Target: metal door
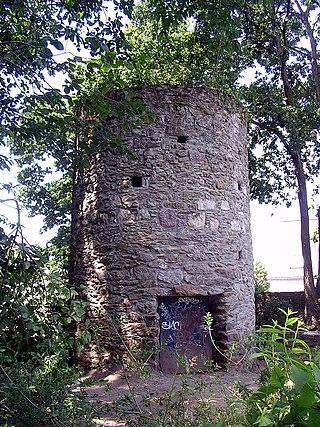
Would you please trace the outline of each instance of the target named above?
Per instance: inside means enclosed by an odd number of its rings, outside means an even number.
[[[204,317],[207,312],[210,310],[208,297],[159,297],[159,304],[160,326],[160,343],[163,348],[159,355],[160,368],[164,373],[185,372],[185,363],[193,370],[206,370],[205,360],[212,359],[212,345],[210,340],[209,333]]]

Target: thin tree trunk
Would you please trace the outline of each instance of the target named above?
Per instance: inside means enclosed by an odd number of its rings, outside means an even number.
[[[318,300],[320,297],[320,208],[319,206],[317,211],[318,225],[318,271],[316,287],[316,293]]]
[[[292,92],[289,81],[286,64],[286,57],[285,50],[281,45],[281,41],[278,34],[275,32],[273,36],[273,38],[279,60],[280,73],[287,105],[295,105],[294,100]]]
[[[309,218],[307,192],[306,181],[301,156],[299,140],[299,136],[295,129],[291,137],[292,146],[285,143],[285,148],[290,155],[293,161],[298,188],[298,195],[301,224],[301,239],[302,253],[304,266],[303,271],[304,290],[305,300],[305,319],[306,323],[313,326],[318,325],[320,316],[313,273],[311,251],[309,225]],[[273,36],[277,54],[279,59],[280,73],[283,87],[286,99],[286,104],[292,107],[296,106],[287,71],[287,55],[288,49],[285,24],[282,30],[282,40],[279,35],[276,29]]]
[[[305,319],[308,324],[314,326],[318,324],[320,314],[316,296],[316,289],[314,283],[311,252],[309,225],[309,219],[308,204],[306,183],[300,151],[294,150],[291,154],[294,163],[296,176],[298,185],[298,194],[301,223],[301,235],[302,253],[304,265],[304,284],[305,306]]]

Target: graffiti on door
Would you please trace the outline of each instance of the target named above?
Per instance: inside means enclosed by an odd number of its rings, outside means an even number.
[[[164,361],[172,358],[173,354],[177,356],[178,354],[191,356],[195,356],[199,359],[210,356],[211,346],[208,329],[204,317],[209,310],[209,305],[207,297],[161,297],[159,301],[160,327],[160,343],[165,346],[165,350],[160,355],[160,360]]]

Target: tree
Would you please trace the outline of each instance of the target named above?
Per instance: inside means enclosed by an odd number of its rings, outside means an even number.
[[[255,291],[256,295],[260,295],[263,293],[268,292],[270,287],[270,283],[268,281],[268,273],[266,268],[263,264],[259,262],[255,262],[254,267],[254,273]]]
[[[319,307],[317,303],[311,256],[307,188],[306,181],[312,182],[319,172],[320,102],[320,78],[316,43],[319,35],[319,22],[312,18],[312,12],[319,11],[319,3],[285,0],[262,3],[247,3],[243,10],[244,16],[244,39],[254,58],[263,69],[257,76],[255,82],[243,91],[251,116],[251,148],[263,146],[263,160],[259,168],[254,171],[252,178],[252,192],[261,200],[272,200],[276,196],[288,201],[288,189],[296,187],[299,201],[301,224],[301,243],[304,267],[305,317],[308,323],[315,324],[319,321]],[[256,157],[253,150],[251,155]],[[302,38],[305,43],[301,44]]]
[[[7,128],[14,119],[19,123],[19,107],[23,99],[34,93],[51,93],[52,89],[48,77],[65,70],[68,64],[68,58],[62,61],[58,58],[69,48],[72,52],[68,55],[75,57],[75,52],[85,49],[93,56],[103,52],[115,44],[115,37],[119,35],[121,24],[120,11],[130,14],[132,3],[128,1],[113,4],[114,11],[113,20],[110,16],[110,4],[101,0],[59,1],[49,2],[41,0],[27,0],[23,2],[17,0],[1,2],[0,9],[0,108],[1,138],[8,136]]]
[[[289,204],[293,189],[297,191],[300,209],[301,225],[301,244],[304,263],[304,284],[306,305],[305,318],[308,323],[315,324],[319,318],[319,309],[316,297],[311,259],[308,210],[307,181],[313,182],[319,171],[320,166],[319,157],[320,152],[319,135],[320,128],[319,87],[319,51],[317,46],[320,32],[319,16],[320,5],[318,1],[289,0],[246,1],[236,0],[226,3],[218,0],[210,2],[181,0],[177,6],[176,2],[164,2],[160,0],[152,0],[148,2],[154,9],[154,17],[166,28],[178,19],[194,18],[195,23],[194,30],[203,42],[207,49],[217,49],[216,41],[221,40],[228,54],[231,48],[233,55],[229,62],[257,68],[253,83],[246,86],[239,81],[238,87],[234,89],[234,93],[243,99],[249,111],[251,195],[261,202],[269,202],[278,203],[283,200]]]
[[[235,58],[233,46],[226,39],[222,39],[220,35],[211,35],[211,41],[215,47],[211,46],[206,40],[206,36],[196,30],[197,23],[191,20],[181,19],[173,20],[168,27],[165,21],[157,18],[151,5],[147,2],[139,5],[134,8],[131,21],[124,32],[128,48],[128,54],[129,66],[121,68],[119,77],[129,86],[133,87],[145,84],[160,84],[165,83],[180,84],[186,84],[198,86],[217,87],[229,92],[236,80],[244,65],[239,56]]]
[[[66,226],[69,222],[71,199],[72,170],[75,163],[80,167],[84,167],[86,162],[85,158],[94,147],[89,147],[87,136],[98,123],[97,116],[114,114],[123,115],[126,108],[133,108],[108,103],[104,95],[117,86],[109,82],[104,87],[93,82],[89,77],[99,69],[102,74],[113,67],[115,49],[119,53],[123,50],[122,23],[123,14],[131,15],[132,0],[109,2],[101,0],[60,1],[48,2],[41,0],[29,0],[22,2],[14,0],[0,3],[0,146],[7,145],[10,149],[10,154],[15,156],[21,171],[18,178],[21,184],[20,198],[28,207],[32,214],[45,214],[45,227],[57,225]],[[11,160],[6,155],[0,155],[0,169],[10,167]],[[81,110],[85,105],[94,120],[84,120]],[[48,180],[48,174],[58,170],[59,174]],[[81,145],[75,142],[81,128]],[[49,157],[51,161],[50,166],[45,162]],[[85,53],[89,60],[82,58]]]

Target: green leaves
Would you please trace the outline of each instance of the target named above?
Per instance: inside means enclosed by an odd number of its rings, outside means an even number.
[[[21,427],[30,426],[34,427],[53,426],[76,427],[74,426],[92,427],[95,412],[95,405],[89,402],[79,379],[80,373],[78,369],[68,366],[67,361],[58,355],[44,356],[38,355],[36,360],[29,359],[22,362],[16,359],[13,355],[7,356],[0,352],[0,425],[5,426],[12,426]],[[77,386],[77,394],[73,391]]]
[[[309,2],[300,1],[289,3],[281,1],[276,5],[271,2],[251,2],[246,4],[243,25],[243,41],[247,48],[247,54],[255,61],[259,63],[259,70],[253,82],[240,89],[240,95],[248,105],[251,123],[250,129],[251,173],[252,196],[262,202],[273,202],[284,201],[289,203],[293,193],[290,189],[295,188],[297,171],[293,161],[293,149],[301,153],[305,178],[312,182],[318,174],[319,165],[317,161],[319,148],[318,140],[320,131],[316,89],[319,76],[311,62],[312,53],[309,47],[312,41],[317,44],[315,36],[319,30],[319,24],[310,14]],[[256,149],[259,145],[261,154],[257,155]],[[319,55],[315,55],[315,61],[319,61]]]
[[[3,1],[0,6],[0,139],[11,146],[12,150],[23,157],[28,155],[28,161],[37,156],[41,148],[49,156],[57,154],[56,146],[58,142],[60,153],[67,152],[65,158],[69,155],[69,169],[75,156],[69,152],[74,143],[75,134],[73,130],[79,128],[79,109],[85,102],[86,90],[77,102],[70,94],[76,91],[83,91],[83,80],[75,79],[65,84],[62,92],[63,80],[68,78],[71,63],[82,63],[82,58],[75,56],[62,62],[60,54],[68,44],[68,51],[90,49],[86,54],[103,54],[113,49],[117,39],[117,46],[121,47],[121,16],[117,13],[113,19],[104,19],[108,14],[108,2],[82,0],[75,2],[49,2],[42,0],[27,0],[23,2]],[[116,9],[130,12],[132,4],[131,0],[124,0]],[[10,162],[0,154],[0,168],[8,168]],[[52,80],[55,75],[58,79]]]
[[[299,333],[304,330],[298,318],[294,316],[294,312],[288,311],[283,325],[276,323],[263,327],[258,330],[261,348],[259,352],[253,354],[251,358],[263,357],[267,365],[266,375],[262,376],[262,381],[258,390],[251,393],[248,400],[248,418],[251,425],[280,427],[281,426],[315,426],[317,417],[320,413],[320,372],[319,361],[305,342],[298,337]]]
[[[291,368],[291,370],[290,374],[295,386],[296,391],[299,393],[308,381],[309,377],[309,373],[308,370],[303,369],[297,366],[293,365]]]
[[[103,73],[108,73],[112,70],[113,66],[111,63],[103,63],[101,69],[101,71],[105,72]]]
[[[129,60],[117,75],[130,86],[138,86],[142,84],[158,84],[165,83],[199,85],[205,85],[209,87],[218,87],[224,90],[230,90],[236,80],[238,71],[241,66],[240,52],[237,48],[238,44],[235,17],[231,18],[232,8],[219,1],[204,4],[200,2],[166,2],[150,0],[135,7],[132,20],[125,32],[128,48]]]
[[[59,262],[57,251],[55,259],[51,257],[50,252],[29,245],[23,238],[19,227],[8,238],[0,228],[1,239],[0,244],[1,253],[0,264],[0,345],[4,350],[4,354],[16,354],[19,359],[30,359],[50,355],[64,353],[74,345],[74,340],[70,338],[66,330],[70,325],[81,321],[85,313],[86,303],[78,299],[78,292],[69,286],[64,268]],[[81,335],[77,339],[80,346],[90,341],[91,336],[86,327]]]

